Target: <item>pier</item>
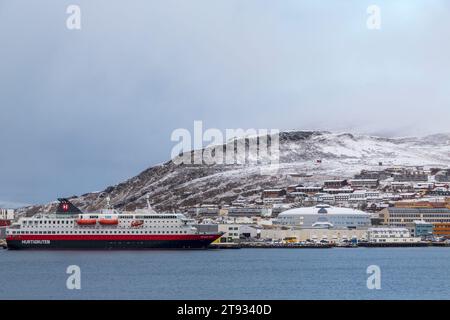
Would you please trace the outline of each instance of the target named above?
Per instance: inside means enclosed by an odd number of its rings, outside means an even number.
[[[385,248],[408,247],[450,247],[450,243],[438,242],[426,242],[404,243],[387,243],[363,242],[347,244],[325,243],[285,243],[257,242],[242,242],[240,243],[226,243],[212,244],[208,247],[211,249],[239,249],[243,248],[276,249],[276,248],[285,249],[287,248],[292,249],[319,249],[342,248]]]
[[[254,242],[242,242],[244,243],[240,243],[241,248],[260,248],[264,249],[264,248],[268,249],[273,248],[281,248],[298,249],[319,248],[324,249],[328,248],[332,248],[336,245],[332,244],[310,244],[288,243],[274,243]]]

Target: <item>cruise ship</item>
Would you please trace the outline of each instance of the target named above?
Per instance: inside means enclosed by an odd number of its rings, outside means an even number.
[[[119,212],[113,209],[105,209],[97,213],[83,213],[67,199],[59,199],[59,205],[55,213],[47,214],[39,213],[31,217],[23,217],[9,227],[6,231],[6,240],[8,249],[143,249],[194,249],[207,248],[209,244],[223,235],[222,233],[200,233],[194,226],[195,221],[180,213],[157,213],[151,209],[147,198],[148,208],[131,212]]]

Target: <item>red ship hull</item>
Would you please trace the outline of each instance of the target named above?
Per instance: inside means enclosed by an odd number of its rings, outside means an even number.
[[[9,236],[6,238],[8,249],[196,249],[207,248],[209,244],[219,238],[222,234],[196,234],[192,235],[25,235]]]

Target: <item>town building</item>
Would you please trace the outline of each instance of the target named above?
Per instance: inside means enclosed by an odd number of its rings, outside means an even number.
[[[416,237],[422,237],[420,238],[427,237],[433,235],[433,230],[434,226],[432,223],[428,223],[422,220],[416,220],[411,223],[408,223],[406,227],[409,229],[411,236]]]
[[[206,206],[202,207],[197,207],[189,208],[188,210],[188,214],[192,216],[218,216],[219,214],[219,208],[215,206]]]
[[[312,195],[318,192],[320,192],[324,189],[322,187],[314,186],[311,186],[307,187],[297,187],[296,190],[297,192],[301,192],[310,195]]]
[[[323,191],[324,193],[333,194],[348,193],[352,193],[355,191],[351,188],[347,187],[343,188],[324,188]]]
[[[350,194],[348,193],[339,193],[334,195],[335,199],[335,203],[339,204],[348,203],[350,198]]]
[[[428,180],[428,174],[423,171],[416,170],[418,171],[404,171],[400,173],[397,173],[393,175],[394,179],[394,181],[399,182],[427,182]]]
[[[446,208],[442,208],[438,207],[436,208],[422,207],[424,208],[416,207],[411,208],[405,207],[406,208],[398,207],[390,207],[383,209],[380,213],[380,217],[383,217],[383,224],[390,226],[405,227],[409,223],[411,223],[416,220],[422,220],[428,223],[450,223],[450,209]]]
[[[420,242],[421,238],[417,237],[412,237],[408,229],[406,228],[369,228],[367,231],[367,238],[368,242],[373,243],[415,243]]]
[[[437,196],[437,197],[441,196],[450,197],[450,189],[445,187],[437,187],[427,193],[427,195],[433,196]]]
[[[0,220],[14,220],[15,214],[15,210],[13,209],[6,209],[0,208]]]
[[[349,183],[353,189],[368,188],[377,188],[379,185],[379,180],[377,179],[351,179],[353,180],[349,180]]]
[[[391,190],[395,192],[410,192],[415,191],[411,182],[392,182],[390,185]]]
[[[248,217],[269,216],[271,216],[272,210],[271,208],[259,207],[232,207],[227,210],[227,215],[233,217],[243,217],[241,216]]]
[[[323,183],[324,188],[336,188],[336,189],[344,187],[348,185],[348,184],[347,180],[341,179],[343,180],[330,180],[324,181],[324,185]]]
[[[262,195],[263,199],[268,198],[281,198],[285,196],[287,191],[281,188],[276,188],[278,189],[264,189]]]
[[[223,235],[218,239],[214,242],[229,243],[238,242],[240,238],[239,232],[240,224],[213,224],[209,223],[207,224],[200,224],[194,225],[200,233],[204,233],[213,232],[217,233],[219,232],[223,232]]]
[[[445,222],[441,223],[435,223],[433,227],[433,235],[437,236],[438,237],[450,238],[450,222]]]
[[[391,176],[388,172],[384,171],[378,171],[366,170],[362,170],[360,174],[355,175],[354,179],[369,179],[384,180],[390,177]]]
[[[436,174],[435,177],[435,181],[440,182],[449,182],[450,184],[450,169],[446,169],[448,170],[443,170]]]

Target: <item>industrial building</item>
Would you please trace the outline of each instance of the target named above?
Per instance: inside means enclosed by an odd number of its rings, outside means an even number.
[[[443,208],[439,207],[433,208],[426,207],[422,208],[418,207],[389,207],[384,209],[380,213],[380,217],[383,218],[383,224],[390,226],[401,227],[406,227],[408,223],[411,223],[416,220],[422,220],[428,223],[450,223],[450,208]]]

